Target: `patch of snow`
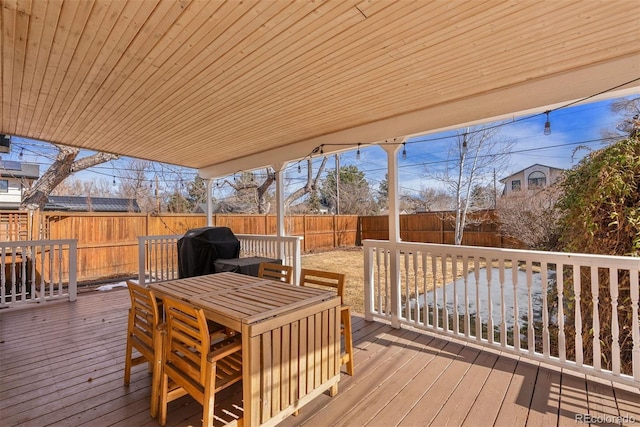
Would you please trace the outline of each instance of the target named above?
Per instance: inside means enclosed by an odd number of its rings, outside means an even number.
[[[96,288],[97,291],[109,291],[117,287],[127,287],[127,286],[126,282],[119,282],[117,283],[106,284]]]

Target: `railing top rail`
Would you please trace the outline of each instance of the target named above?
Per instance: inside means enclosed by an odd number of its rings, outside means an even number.
[[[574,253],[537,251],[532,250],[491,248],[476,246],[448,245],[413,242],[398,242],[395,247],[402,249],[419,251],[430,250],[440,252],[455,253],[456,255],[493,258],[515,259],[525,261],[529,260],[538,262],[557,263],[570,263],[588,266],[605,264],[624,269],[640,269],[640,257],[620,256]],[[363,241],[364,247],[390,247],[391,243],[386,240],[376,240],[368,239]]]
[[[245,234],[234,234],[237,238],[261,240],[269,240],[278,239],[286,241],[291,241],[301,240],[305,239],[301,236],[285,236],[267,235]],[[143,240],[166,239],[176,238],[180,238],[184,236],[184,234],[175,234],[171,235],[161,235],[141,236],[137,237]]]
[[[38,246],[43,245],[52,245],[67,244],[77,242],[77,239],[60,239],[56,240],[44,239],[39,240],[31,240],[9,241],[0,241],[0,247],[15,247],[30,246],[34,245]]]
[[[287,241],[303,240],[304,238],[301,236],[286,236],[266,235],[244,234],[235,234],[236,237],[240,238],[260,240],[270,240],[277,239]]]
[[[164,235],[138,236],[138,239],[143,241],[147,240],[168,239],[180,238],[185,235],[183,234],[174,234],[170,235]]]

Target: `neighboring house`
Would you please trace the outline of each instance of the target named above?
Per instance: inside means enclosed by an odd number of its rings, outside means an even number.
[[[139,212],[141,211],[136,199],[77,196],[49,196],[49,200],[43,209],[49,211],[62,211],[85,212]]]
[[[17,210],[19,208],[24,190],[30,188],[33,183],[39,178],[39,165],[35,164],[0,160],[0,210]]]
[[[516,191],[525,191],[543,188],[552,184],[559,178],[564,170],[549,166],[539,164],[535,164],[526,168],[500,180],[500,182],[504,184],[503,195],[507,195]]]

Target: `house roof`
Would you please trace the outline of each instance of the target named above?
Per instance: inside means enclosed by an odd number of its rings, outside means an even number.
[[[39,179],[39,164],[26,163],[11,161],[6,161],[0,160],[0,176],[4,178],[16,178]]]
[[[378,0],[310,1],[293,2],[248,0],[227,2],[176,0],[99,0],[91,1],[3,1],[0,132],[13,135],[196,168],[207,178],[302,158],[321,145],[325,154],[365,144],[534,112],[603,92],[600,98],[638,91],[640,70],[640,4],[636,1],[585,2],[580,0],[558,1],[455,2]]]
[[[535,163],[523,169],[513,173],[508,176],[503,178],[499,180],[499,182],[504,183],[510,178],[523,172],[534,167],[538,166],[550,169],[551,170],[560,171],[564,171],[564,169],[554,167],[537,163]]]
[[[140,209],[135,199],[121,198],[108,198],[98,197],[76,196],[49,196],[49,200],[44,209],[49,211],[56,210],[68,211],[85,212],[140,212]]]

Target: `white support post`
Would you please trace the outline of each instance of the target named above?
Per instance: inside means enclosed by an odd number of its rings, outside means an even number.
[[[215,181],[211,178],[207,180],[207,202],[206,206],[207,224],[209,227],[213,226],[212,213],[213,208],[212,207],[212,195],[213,181]]]
[[[400,328],[399,314],[401,309],[400,292],[400,255],[396,244],[401,243],[399,220],[398,167],[397,155],[407,137],[402,137],[387,141],[380,146],[387,152],[388,170],[388,184],[389,224],[390,262],[391,309],[391,325],[396,328]]]
[[[271,165],[275,172],[276,192],[276,202],[277,204],[276,209],[277,213],[276,226],[276,235],[279,237],[283,237],[286,235],[285,230],[285,223],[284,218],[285,214],[284,199],[284,176],[283,172],[287,163],[279,163]],[[284,247],[284,243],[282,240],[278,246],[278,257],[285,261],[284,256],[285,252]]]

